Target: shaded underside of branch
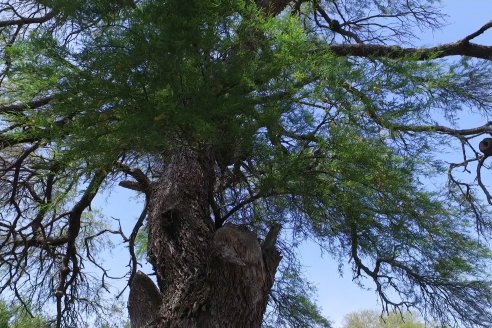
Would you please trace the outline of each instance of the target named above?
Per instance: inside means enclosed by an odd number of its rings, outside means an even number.
[[[428,60],[442,58],[452,56],[466,56],[481,59],[492,60],[492,46],[486,46],[463,41],[451,43],[428,48],[405,48],[398,46],[377,45],[369,44],[351,44],[331,45],[324,49],[330,51],[339,56],[346,56],[367,57],[376,58],[381,57],[395,59],[411,57],[417,60]]]

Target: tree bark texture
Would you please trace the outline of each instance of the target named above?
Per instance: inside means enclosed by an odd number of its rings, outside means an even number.
[[[271,240],[260,245],[256,235],[244,227],[227,224],[217,230],[210,217],[209,204],[215,178],[213,158],[205,151],[199,151],[187,145],[175,150],[156,189],[152,193],[148,218],[149,232],[149,258],[156,272],[159,289],[159,293],[155,293],[148,283],[150,279],[141,273],[136,274],[130,287],[129,310],[132,327],[238,327],[260,327],[275,273],[281,257]],[[278,227],[273,230],[276,239]]]

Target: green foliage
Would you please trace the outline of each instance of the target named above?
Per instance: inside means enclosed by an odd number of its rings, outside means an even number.
[[[136,236],[135,240],[135,244],[136,250],[135,252],[136,256],[140,259],[144,259],[146,257],[148,249],[148,230],[145,226],[144,228],[140,229]]]
[[[264,319],[263,327],[267,328],[280,327],[293,327],[332,328],[332,323],[322,315],[318,306],[311,300],[315,289],[303,278],[299,271],[299,266],[292,263],[287,266],[285,265],[280,267],[278,281],[275,287],[270,294],[269,305],[270,309]]]
[[[376,311],[368,310],[362,310],[364,311],[355,312],[345,315],[343,328],[426,328],[424,327],[433,328],[442,327],[431,323],[424,323],[419,320],[419,317],[409,312],[401,313],[391,313],[388,315],[384,316]]]
[[[59,69],[69,64],[59,61],[67,55],[51,41],[37,38],[11,52],[16,68],[12,79],[34,90],[26,94],[50,90],[61,92],[63,100],[56,103],[51,113],[45,113],[31,124],[37,127],[34,132],[51,134],[50,138],[58,138],[64,148],[64,156],[102,161],[113,158],[123,151],[136,150],[143,152],[161,151],[169,147],[169,142],[178,132],[212,144],[222,142],[224,135],[233,140],[243,140],[247,144],[260,126],[278,118],[281,112],[270,107],[279,105],[280,97],[297,92],[298,85],[310,77],[310,69],[316,65],[302,55],[310,49],[299,22],[291,17],[280,20],[268,19],[256,13],[254,7],[238,1],[219,3],[197,1],[183,7],[180,1],[155,2],[149,1],[140,11],[133,13],[131,26],[109,26],[100,29],[99,33],[89,35],[81,52],[72,55],[76,70]],[[26,51],[21,47],[40,48],[38,41],[52,46],[45,49],[52,54],[50,58]],[[59,127],[53,125],[54,117],[74,117],[59,132]],[[255,57],[246,49],[237,51],[249,42],[260,49]],[[34,76],[50,76],[45,84],[31,82]],[[259,104],[265,108],[260,112],[253,110]],[[79,104],[84,104],[84,111],[78,111]],[[328,57],[316,58],[318,63]],[[240,19],[238,15],[243,15],[249,19]],[[266,35],[258,40],[257,35]],[[24,62],[30,63],[23,69]]]
[[[49,328],[47,321],[41,316],[36,316],[32,317],[20,306],[10,306],[4,301],[0,301],[0,328]]]
[[[271,222],[278,222],[293,235],[281,237],[295,245],[310,237],[341,262],[350,259],[355,279],[372,278],[382,302],[419,307],[437,319],[481,324],[491,317],[489,304],[491,289],[486,269],[491,263],[492,252],[472,233],[477,221],[490,233],[490,213],[462,183],[450,187],[447,193],[431,192],[424,182],[444,173],[436,151],[443,148],[442,130],[437,138],[436,112],[441,112],[440,120],[453,124],[467,106],[490,114],[490,65],[468,60],[457,62],[402,56],[398,59],[341,57],[332,52],[326,35],[311,28],[309,21],[293,15],[266,16],[252,1],[233,0],[103,1],[39,0],[59,14],[55,25],[26,31],[24,37],[4,48],[11,65],[1,86],[0,102],[7,105],[53,95],[48,107],[0,112],[0,156],[7,159],[23,157],[24,149],[15,145],[39,142],[38,147],[23,164],[22,211],[11,205],[16,188],[1,190],[1,206],[14,218],[22,230],[31,230],[32,218],[39,215],[49,227],[50,239],[65,236],[69,210],[95,172],[108,173],[107,189],[129,172],[121,164],[142,169],[151,179],[159,177],[172,149],[184,142],[208,150],[216,162],[216,206],[233,222],[246,223],[262,236]],[[264,325],[302,327],[330,327],[311,298],[311,290],[295,267],[282,266]],[[101,249],[102,242],[83,239],[107,228],[98,216],[84,213],[76,247]],[[365,12],[377,9],[389,16],[403,8],[405,1],[395,1],[383,7],[379,1],[362,1],[352,7],[351,17],[362,18]],[[142,228],[135,239],[139,260],[146,253],[147,231]],[[0,323],[13,319],[9,308],[1,307]],[[360,315],[378,327],[386,327],[369,312]],[[14,164],[8,181],[18,179],[20,164]],[[49,196],[36,200],[33,193],[53,191]],[[406,328],[392,315],[386,321]],[[312,14],[312,6],[303,6],[303,15]],[[432,1],[422,1],[422,8],[429,10]],[[52,261],[59,266],[59,254]],[[329,9],[335,2],[325,1]],[[70,27],[74,33],[63,34]],[[238,211],[228,212],[243,204]],[[91,261],[98,257],[86,255]]]

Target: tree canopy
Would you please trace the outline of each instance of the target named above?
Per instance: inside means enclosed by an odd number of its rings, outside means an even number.
[[[433,325],[426,325],[422,322],[421,322],[417,316],[411,313],[391,313],[390,315],[383,317],[376,311],[364,310],[362,311],[350,313],[345,316],[343,328],[411,328],[438,327]]]
[[[47,324],[43,318],[39,317],[33,317],[21,306],[9,306],[7,302],[3,301],[0,301],[0,328],[48,328]]]
[[[426,48],[414,48],[416,28],[437,29],[445,23],[436,0],[355,1],[351,0],[140,0],[14,0],[0,3],[0,291],[37,310],[48,303],[54,309],[49,313],[58,327],[82,324],[90,314],[107,312],[112,277],[100,253],[110,240],[122,242],[130,257],[126,278],[130,284],[142,259],[135,256],[137,240],[146,240],[145,222],[155,189],[178,147],[197,149],[213,162],[208,203],[216,229],[230,223],[244,225],[267,242],[271,226],[282,228],[277,244],[283,256],[264,319],[264,326],[330,326],[309,297],[309,287],[302,279],[293,247],[310,238],[342,263],[349,259],[355,281],[363,277],[372,279],[384,311],[414,309],[448,326],[490,327],[492,320],[491,250],[486,243],[491,231],[490,208],[492,197],[482,176],[490,174],[487,157],[492,153],[492,140],[480,139],[492,133],[492,122],[485,122],[492,111],[492,47],[472,42],[492,26],[490,22],[453,43]],[[117,221],[103,220],[90,207],[96,194],[123,187],[136,191],[146,199],[142,213],[127,232]],[[470,112],[485,118],[482,126],[461,127],[460,118]],[[438,153],[450,150],[463,158],[446,164]],[[436,181],[446,188],[430,188],[428,180]]]

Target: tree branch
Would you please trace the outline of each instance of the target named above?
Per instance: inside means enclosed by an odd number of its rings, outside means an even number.
[[[331,19],[324,9],[319,5],[316,5],[316,9],[321,15],[329,25],[328,28],[332,31],[336,33],[338,33],[344,36],[351,38],[357,42],[358,44],[362,43],[362,41],[355,33],[343,29],[338,21],[334,19]]]
[[[96,173],[82,196],[72,209],[69,216],[69,222],[67,234],[67,240],[66,252],[63,258],[60,270],[60,279],[55,293],[57,306],[56,328],[61,328],[62,312],[62,297],[66,295],[67,288],[74,282],[79,273],[80,269],[78,264],[76,246],[76,239],[79,234],[81,226],[81,217],[83,212],[91,203],[102,183],[107,175],[105,171],[101,170]],[[70,261],[72,264],[72,268],[69,267]],[[71,278],[68,278],[71,270]]]
[[[344,88],[362,102],[363,105],[367,114],[372,120],[383,128],[395,131],[408,132],[429,132],[440,133],[454,136],[456,137],[481,134],[486,133],[492,133],[492,122],[488,122],[481,126],[475,128],[465,129],[455,129],[440,125],[408,125],[395,123],[385,119],[377,114],[377,110],[372,103],[372,101],[362,92],[353,87],[347,83],[344,83]]]
[[[122,187],[133,190],[143,192],[148,196],[150,195],[152,185],[149,179],[141,170],[137,168],[133,169],[126,165],[122,163],[117,163],[117,168],[124,173],[129,175],[133,177],[136,181],[131,181],[125,180],[120,182],[119,185]]]
[[[0,21],[0,28],[3,27],[19,25],[34,24],[40,24],[45,22],[55,17],[56,13],[54,11],[50,11],[52,12],[49,12],[43,16],[37,17],[22,17],[18,19],[16,19],[4,20]]]
[[[397,59],[407,57],[412,57],[416,60],[428,60],[442,58],[452,56],[466,56],[481,59],[492,60],[492,46],[487,46],[471,43],[464,39],[457,42],[445,44],[428,48],[405,48],[398,46],[393,46],[369,44],[337,44],[319,48],[316,52],[323,51],[328,51],[340,56],[370,57],[375,58],[381,57],[393,59]]]
[[[54,98],[53,94],[52,96],[48,96],[27,102],[28,103],[16,104],[6,105],[0,106],[0,113],[13,113],[25,110],[26,109],[33,109],[41,107],[50,103]]]
[[[291,1],[292,0],[256,0],[256,2],[257,6],[263,9],[268,15],[275,16],[277,15],[284,10]]]
[[[468,42],[474,38],[475,38],[482,34],[487,30],[491,28],[492,28],[492,21],[489,21],[489,22],[483,25],[480,29],[464,38],[462,41],[464,42]]]

